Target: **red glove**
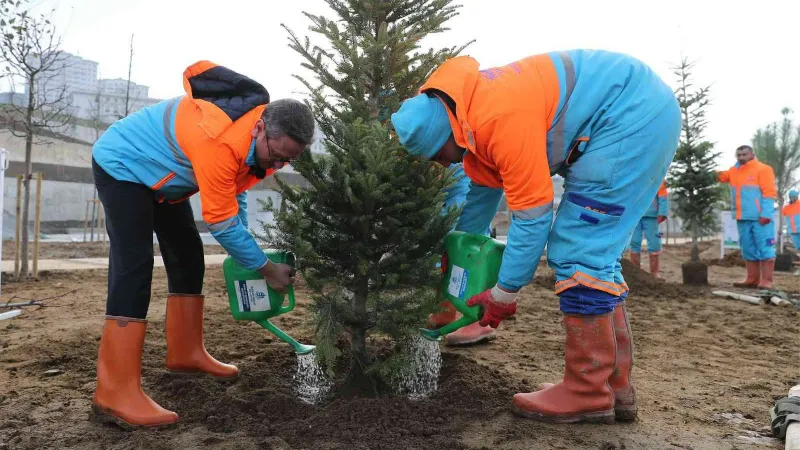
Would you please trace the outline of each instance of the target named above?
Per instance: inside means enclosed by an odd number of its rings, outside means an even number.
[[[480,305],[483,309],[483,314],[479,322],[479,326],[489,326],[496,329],[502,321],[516,314],[517,304],[516,300],[506,303],[497,302],[492,294],[492,291],[499,288],[495,287],[472,297],[468,300],[467,305],[472,306]],[[511,293],[503,293],[511,296],[516,295]]]
[[[770,223],[771,221],[771,219],[769,218],[762,217],[760,218],[759,219],[759,223],[762,225],[766,225]]]
[[[659,215],[657,218],[657,223],[660,224],[667,220],[667,217],[662,215]]]

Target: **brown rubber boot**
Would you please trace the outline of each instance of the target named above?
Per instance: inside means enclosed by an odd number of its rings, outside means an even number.
[[[513,410],[515,414],[543,422],[560,423],[590,422],[607,423],[614,423],[614,395],[609,383],[615,365],[616,349],[612,312],[601,316],[564,315],[566,334],[565,359],[566,367],[563,381],[540,391],[516,394],[513,398]]]
[[[631,252],[630,255],[630,259],[634,266],[639,267],[641,266],[641,260],[640,253],[635,253]]]
[[[107,316],[100,343],[97,366],[97,383],[92,404],[93,418],[100,421],[114,423],[128,430],[138,427],[164,427],[174,425],[179,419],[177,414],[163,408],[153,401],[141,388],[141,361],[147,321],[139,319]]]
[[[614,393],[615,401],[614,408],[616,421],[634,421],[637,417],[636,392],[630,377],[633,365],[633,355],[634,351],[630,327],[624,302],[617,304],[613,312],[613,318],[617,351],[616,361],[613,372],[609,379],[609,385]],[[551,383],[542,383],[537,386],[537,390],[543,390],[555,385]]]
[[[206,373],[218,378],[234,378],[238,376],[238,370],[236,366],[222,363],[211,356],[204,347],[203,330],[203,319],[204,297],[200,295],[170,294],[167,301],[166,324],[167,356],[166,366],[168,370],[175,372],[200,373]]]
[[[449,301],[445,301],[440,304],[440,306],[445,309],[441,312],[435,314],[431,314],[428,318],[428,326],[433,329],[439,328],[451,323],[456,320],[457,311],[453,305]]]
[[[660,253],[650,253],[649,258],[650,272],[652,277],[659,279],[661,278],[660,273]]]
[[[615,397],[614,411],[616,420],[621,421],[634,421],[637,417],[636,392],[631,379],[631,374],[634,361],[634,347],[625,302],[617,304],[613,312],[613,320],[617,352],[615,365],[609,383]]]
[[[747,272],[746,279],[742,281],[733,283],[733,287],[746,288],[755,288],[759,286],[760,278],[761,267],[760,262],[756,261],[746,261],[746,268]]]
[[[760,261],[760,271],[761,279],[758,288],[763,289],[773,289],[773,281],[774,267],[775,259],[770,259],[768,260]]]

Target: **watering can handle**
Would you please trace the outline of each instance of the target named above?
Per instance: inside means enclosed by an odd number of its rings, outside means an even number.
[[[292,311],[295,306],[295,300],[294,289],[293,284],[288,286],[287,291],[289,300],[289,304],[286,306],[281,306],[279,313],[281,314]],[[296,260],[293,252],[287,252],[286,259],[286,263],[293,268],[291,275],[294,276],[296,272],[295,267]]]
[[[282,314],[293,310],[295,306],[295,300],[294,289],[293,285],[289,285],[287,289],[288,297],[289,301],[287,306],[281,306],[280,310],[280,314]]]

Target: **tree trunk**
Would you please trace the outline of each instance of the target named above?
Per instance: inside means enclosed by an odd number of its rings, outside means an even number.
[[[784,205],[784,199],[781,195],[778,200],[778,227],[777,232],[778,230],[777,254],[782,254],[784,245],[783,238],[783,215],[782,213]]]
[[[698,240],[699,230],[698,224],[695,220],[692,225],[692,238],[691,261],[694,262],[700,262],[699,253],[699,249],[697,244]]]
[[[349,390],[354,393],[360,393],[375,392],[375,387],[366,373],[371,364],[371,359],[367,351],[366,344],[366,338],[368,322],[367,305],[368,290],[367,283],[369,281],[365,277],[356,289],[351,302],[355,319],[351,327],[351,349],[349,373],[347,377],[347,382]]]
[[[32,119],[34,107],[34,80],[32,76],[29,80],[29,87],[28,104],[26,110],[26,136],[25,159],[25,169],[23,177],[23,187],[22,224],[22,239],[20,251],[21,264],[20,267],[20,277],[28,277],[28,244],[29,240],[28,227],[29,214],[30,184],[32,169],[32,150],[33,132]]]

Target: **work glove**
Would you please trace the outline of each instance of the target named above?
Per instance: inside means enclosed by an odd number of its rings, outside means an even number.
[[[762,225],[766,225],[770,223],[771,221],[771,219],[770,218],[760,217],[759,219],[759,223]]]
[[[667,217],[662,215],[659,215],[657,218],[657,223],[660,224],[667,220]]]
[[[475,306],[480,305],[483,309],[483,314],[479,322],[479,326],[489,326],[496,329],[502,321],[512,316],[516,313],[517,303],[515,299],[517,294],[503,291],[496,286],[491,289],[485,291],[470,298],[467,303],[468,306]]]

